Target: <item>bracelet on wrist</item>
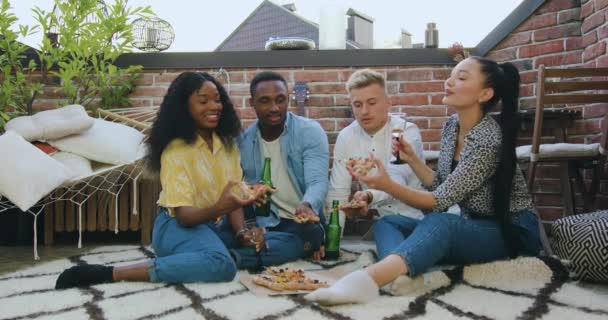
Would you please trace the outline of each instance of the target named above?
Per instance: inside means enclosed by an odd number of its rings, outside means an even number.
[[[242,236],[244,234],[250,230],[247,228],[243,228],[239,230],[235,235],[236,238],[238,238]]]

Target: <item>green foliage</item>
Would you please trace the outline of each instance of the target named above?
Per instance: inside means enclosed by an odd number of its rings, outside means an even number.
[[[58,77],[61,83],[59,90],[66,98],[66,104],[79,104],[90,108],[97,99],[101,107],[118,107],[130,105],[128,95],[134,88],[141,66],[130,66],[124,69],[118,68],[114,63],[119,56],[133,50],[132,19],[153,14],[149,6],[133,8],[127,5],[128,0],[111,0],[112,4],[102,7],[99,0],[54,0],[56,7],[55,12],[47,12],[35,6],[32,11],[39,25],[32,27],[21,25],[16,26],[17,18],[11,11],[9,0],[0,0],[0,131],[12,116],[26,111],[30,113],[36,97],[42,93],[48,74]],[[59,35],[57,43],[53,43],[47,36],[43,36],[39,51],[34,51],[18,41],[18,37],[27,37],[40,31],[48,36],[52,31]]]
[[[32,10],[45,35],[55,28],[58,35],[58,45],[54,45],[46,36],[41,47],[41,59],[51,75],[59,77],[61,81],[61,89],[67,99],[66,104],[81,104],[89,109],[96,98],[105,98],[104,106],[108,107],[110,100],[119,101],[127,98],[117,96],[123,92],[127,92],[122,81],[141,70],[142,66],[130,66],[124,69],[118,68],[114,63],[119,56],[133,50],[132,43],[133,39],[131,22],[135,17],[153,14],[149,7],[131,7],[127,5],[128,0],[116,0],[103,9],[97,0],[55,0],[56,8],[54,14],[46,12],[37,7]]]
[[[32,28],[22,25],[18,25],[15,31],[15,25],[17,21],[16,15],[10,12],[11,8],[8,0],[2,0],[0,6],[0,129],[2,129],[11,116],[26,111],[31,111],[32,106],[35,99],[38,94],[42,93],[43,83],[37,81],[32,77],[32,73],[39,67],[34,59],[27,60],[27,52],[30,48],[17,40],[20,37],[25,37],[33,34],[37,32],[37,27]]]
[[[119,81],[110,86],[103,88],[100,93],[101,101],[100,99],[99,107],[103,109],[121,107],[129,107],[132,105],[128,95],[134,91],[136,86],[135,83],[142,75],[138,73],[132,73],[129,75],[125,77],[127,78],[118,79]]]

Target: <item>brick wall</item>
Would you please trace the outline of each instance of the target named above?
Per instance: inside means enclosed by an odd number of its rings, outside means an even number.
[[[551,0],[546,2],[530,17],[519,26],[505,39],[494,48],[487,56],[501,62],[514,62],[520,70],[522,79],[521,93],[521,107],[526,108],[534,108],[536,100],[535,96],[537,72],[539,65],[551,67],[608,67],[608,57],[606,53],[606,43],[608,39],[608,0]],[[568,107],[582,109],[582,120],[576,122],[575,126],[567,131],[570,142],[597,142],[601,126],[601,118],[608,110],[608,103],[571,106]],[[544,195],[536,197],[535,201],[543,216],[550,219],[560,217],[563,210],[560,196]],[[543,166],[539,172],[539,185],[542,191],[552,192],[559,191],[559,171],[553,166]],[[603,194],[608,194],[608,175],[604,174],[601,190]],[[523,132],[520,144],[530,143],[531,132]],[[608,208],[608,197],[600,196],[600,208]],[[577,196],[577,205],[583,201]]]
[[[608,0],[549,0],[490,52],[487,56],[501,62],[508,61],[515,63],[520,70],[522,79],[521,94],[521,107],[526,108],[534,107],[536,71],[540,65],[559,67],[589,66],[608,67],[606,46],[608,30]],[[389,66],[372,68],[386,75],[388,91],[393,104],[393,111],[406,112],[411,120],[417,124],[421,130],[425,149],[437,150],[439,146],[440,131],[450,112],[441,102],[444,90],[443,82],[448,76],[451,65],[418,65],[414,66]],[[288,81],[290,89],[296,81],[307,81],[311,96],[306,105],[306,115],[319,121],[328,134],[332,146],[338,132],[352,121],[348,99],[344,85],[354,68],[334,67],[315,68],[309,67],[288,68],[266,68],[281,73]],[[158,106],[169,84],[183,70],[169,69],[145,69],[137,89],[131,96],[134,106]],[[230,80],[230,95],[246,127],[256,118],[252,108],[247,105],[249,82],[260,69],[250,68],[228,68]],[[592,142],[597,140],[600,127],[600,117],[608,111],[608,103],[576,107],[582,109],[583,117],[568,134],[576,141]],[[546,196],[535,199],[545,219],[561,216],[562,206],[559,196]],[[549,167],[540,170],[540,176],[544,178],[543,185],[548,191],[558,188],[556,171]],[[45,97],[35,102],[38,109],[53,107],[59,97],[49,88]],[[529,142],[530,132],[523,132],[521,144]],[[602,181],[602,192],[608,195],[608,181]],[[603,198],[600,207],[608,208],[608,198]],[[213,74],[219,70],[213,69],[207,71]]]
[[[393,106],[393,110],[407,113],[411,120],[419,125],[426,149],[438,149],[440,130],[448,115],[448,110],[441,102],[444,90],[443,83],[449,73],[449,66],[423,66],[409,67],[389,66],[374,69],[384,74],[387,79],[387,87]],[[285,77],[291,89],[295,82],[306,81],[310,92],[309,99],[305,104],[306,116],[317,120],[327,132],[331,145],[335,142],[338,132],[353,121],[347,93],[345,89],[345,82],[355,69],[349,68],[300,68],[296,69],[263,69],[276,71]],[[135,105],[140,106],[159,105],[169,84],[182,70],[146,70],[137,89],[131,96]],[[248,105],[249,91],[249,83],[255,74],[261,70],[255,69],[229,69],[229,93],[245,127],[255,120],[254,110]],[[292,98],[291,111],[295,112],[296,104]],[[218,70],[204,70],[213,74]],[[219,77],[225,83],[226,77]]]

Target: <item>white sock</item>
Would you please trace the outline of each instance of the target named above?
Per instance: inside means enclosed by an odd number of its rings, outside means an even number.
[[[367,272],[363,270],[358,270],[347,275],[328,288],[317,289],[303,297],[307,300],[317,302],[326,305],[332,305],[352,303],[363,303],[374,299],[379,296],[379,288],[375,281],[371,278]]]

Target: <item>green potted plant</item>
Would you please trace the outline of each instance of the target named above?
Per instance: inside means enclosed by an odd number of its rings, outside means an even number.
[[[124,106],[129,104],[125,100],[132,89],[142,67],[137,64],[124,69],[118,68],[114,63],[119,56],[133,50],[132,19],[153,14],[150,7],[130,7],[127,0],[116,0],[109,5],[97,0],[55,0],[55,9],[51,12],[46,12],[37,6],[33,10],[35,17],[41,27],[43,34],[54,34],[54,38],[45,36],[40,49],[46,66],[55,66],[48,73],[59,78],[61,83],[59,88],[66,99],[65,104],[79,104],[90,110],[99,105],[109,107],[111,103],[118,101]]]

